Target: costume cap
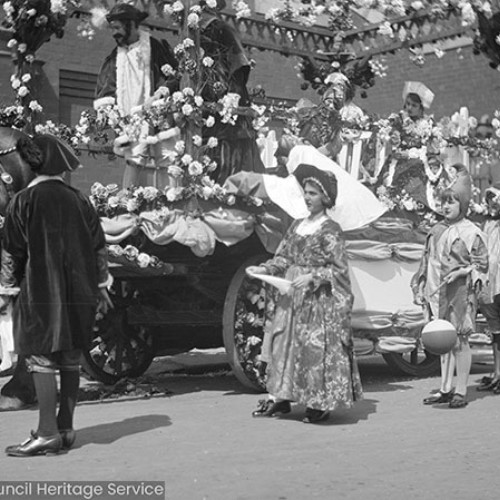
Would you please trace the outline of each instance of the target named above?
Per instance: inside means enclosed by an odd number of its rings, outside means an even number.
[[[340,83],[345,85],[349,83],[350,83],[348,77],[343,74],[344,73],[338,72],[333,72],[328,75],[325,79],[324,83],[328,85],[333,85],[338,84]]]
[[[435,95],[427,86],[420,82],[410,81],[405,82],[402,97],[405,102],[407,95],[412,93],[416,94],[420,97],[423,107],[427,109],[431,106],[434,99]]]
[[[43,162],[40,169],[36,172],[39,174],[48,175],[59,175],[67,171],[72,171],[78,168],[81,164],[79,160],[69,146],[54,136],[49,134],[45,134],[33,137],[33,142],[39,147],[43,155]]]
[[[148,17],[148,13],[141,11],[135,7],[129,4],[125,3],[119,3],[114,6],[106,16],[106,20],[109,22],[115,21],[122,21],[129,20],[136,21],[138,24]]]
[[[319,169],[312,165],[302,163],[294,170],[293,175],[295,175],[301,186],[304,187],[307,182],[312,182],[320,188],[322,192],[328,199],[332,206],[334,206],[336,201],[338,189],[337,186],[337,178],[333,173],[328,171]]]
[[[457,163],[451,166],[457,171],[457,176],[452,183],[448,186],[448,190],[450,190],[454,193],[458,200],[460,205],[460,214],[465,217],[467,213],[472,197],[472,182],[471,177],[465,165]]]

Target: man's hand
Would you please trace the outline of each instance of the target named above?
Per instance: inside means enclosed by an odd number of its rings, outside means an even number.
[[[296,288],[297,289],[306,287],[310,285],[313,281],[313,276],[310,272],[309,274],[302,275],[295,278],[292,282],[292,287]]]
[[[107,313],[110,308],[114,308],[114,306],[109,295],[108,291],[106,287],[100,287],[99,290],[99,294],[97,310],[97,315],[101,317]]]

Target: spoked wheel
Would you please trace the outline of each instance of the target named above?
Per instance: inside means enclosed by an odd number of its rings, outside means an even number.
[[[84,359],[81,367],[93,378],[107,384],[113,384],[123,378],[140,376],[146,371],[154,357],[152,332],[142,325],[129,325],[127,318],[127,309],[136,299],[136,291],[126,282],[117,282],[115,289],[117,293],[111,297],[115,306],[101,319],[97,321],[94,330],[94,337],[89,351],[84,352]]]
[[[440,370],[440,356],[432,354],[422,348],[423,347],[418,346],[413,351],[404,354],[389,352],[391,353],[383,353],[383,358],[391,368],[401,373],[417,377],[427,377],[433,375]]]
[[[237,379],[246,387],[261,392],[265,390],[265,366],[260,357],[264,330],[265,312],[270,303],[270,299],[267,295],[266,289],[262,282],[249,278],[245,272],[246,267],[261,263],[268,259],[267,255],[257,255],[250,258],[241,265],[231,280],[226,296],[223,314],[223,339],[229,362]]]

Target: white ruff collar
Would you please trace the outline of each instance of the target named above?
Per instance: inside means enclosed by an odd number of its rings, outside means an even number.
[[[126,47],[118,47],[117,51],[116,66],[117,84],[116,95],[118,107],[128,115],[132,108],[136,106],[142,105],[151,94],[151,77],[150,73],[151,63],[151,55],[150,36],[147,31],[140,30],[138,41]]]

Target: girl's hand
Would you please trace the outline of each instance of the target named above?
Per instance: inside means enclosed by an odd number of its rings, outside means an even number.
[[[470,268],[460,268],[450,272],[444,279],[445,283],[449,284],[458,279],[467,276],[470,272]]]
[[[309,274],[302,275],[295,278],[292,282],[292,287],[295,288],[303,288],[309,286],[313,281],[313,275],[309,273]]]
[[[265,267],[261,266],[248,266],[246,269],[246,273],[249,274],[267,274],[267,271]]]

